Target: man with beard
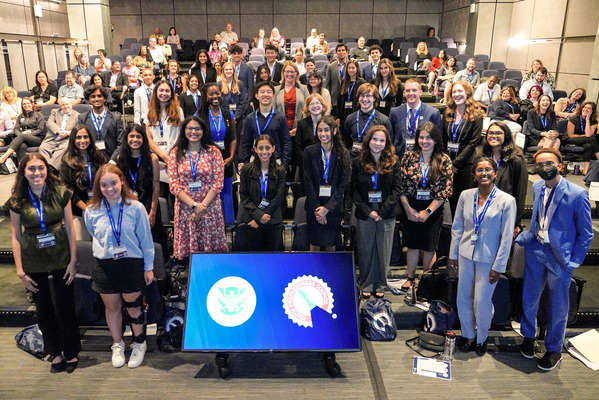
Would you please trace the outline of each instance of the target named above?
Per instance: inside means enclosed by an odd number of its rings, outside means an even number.
[[[589,197],[587,190],[562,178],[558,173],[558,168],[562,161],[561,153],[552,148],[542,148],[535,154],[536,170],[542,179],[533,183],[533,210],[530,229],[521,233],[516,239],[516,243],[525,247],[525,264],[523,285],[521,331],[524,337],[521,352],[524,357],[531,359],[535,356],[536,319],[541,295],[546,285],[549,298],[547,312],[548,325],[544,343],[547,351],[538,362],[538,367],[545,371],[553,370],[562,358],[561,353],[567,324],[569,308],[569,291],[573,270],[579,266],[584,259],[593,236]]]

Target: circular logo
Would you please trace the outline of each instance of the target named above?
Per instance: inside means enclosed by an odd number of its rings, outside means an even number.
[[[312,322],[311,311],[314,307],[318,307],[327,312],[332,314],[333,304],[333,295],[327,284],[322,280],[317,277],[303,275],[292,280],[288,285],[283,295],[283,307],[289,319],[300,326],[309,327],[313,327]]]
[[[230,276],[217,281],[212,287],[208,293],[206,306],[209,314],[214,321],[220,325],[227,327],[231,327],[238,326],[246,322],[252,315],[256,306],[256,294],[253,287],[249,282],[242,278],[234,276]]]
[[[372,326],[378,331],[384,333],[388,332],[387,331],[386,327],[392,326],[392,321],[390,321],[389,316],[386,312],[381,311],[381,312],[374,314],[372,318],[373,322]]]

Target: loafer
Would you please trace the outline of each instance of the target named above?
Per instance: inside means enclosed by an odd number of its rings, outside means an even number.
[[[476,345],[476,349],[475,351],[478,356],[483,356],[486,354],[487,350],[487,342],[486,340],[482,343],[477,343]]]
[[[559,363],[562,359],[561,353],[553,352],[549,351],[538,361],[538,368],[544,371],[550,371],[554,369]]]
[[[75,370],[78,366],[78,360],[77,360],[70,362],[66,362],[65,369],[66,372],[70,374],[71,373],[75,371]]]
[[[525,358],[532,359],[534,358],[534,354],[535,339],[533,338],[524,338],[524,340],[520,348],[521,353]]]
[[[475,339],[468,339],[464,338],[466,339],[464,343],[460,346],[460,351],[464,353],[475,351],[477,346],[476,341]]]
[[[56,363],[52,363],[51,366],[50,372],[53,373],[57,373],[64,372],[66,367],[66,362],[63,358],[60,362]]]

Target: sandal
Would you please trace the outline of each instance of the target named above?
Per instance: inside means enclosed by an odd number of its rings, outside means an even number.
[[[371,293],[366,292],[362,292],[362,298],[366,300],[370,299],[371,295]]]
[[[374,295],[375,298],[379,299],[384,298],[384,292],[376,292]]]
[[[409,276],[402,286],[401,289],[404,290],[408,290],[413,286],[415,278],[413,276],[411,279]],[[409,283],[409,284],[407,287],[406,284]]]

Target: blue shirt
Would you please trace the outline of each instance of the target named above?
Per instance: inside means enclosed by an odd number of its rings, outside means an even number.
[[[127,258],[144,258],[144,270],[149,271],[153,270],[154,255],[154,247],[148,215],[144,206],[139,202],[135,200],[131,200],[131,204],[125,204],[123,209],[122,228],[120,240],[121,246],[125,246],[127,251]],[[108,215],[103,204],[98,207],[88,207],[84,214],[86,227],[93,238],[93,256],[99,259],[113,259],[113,249],[117,247],[117,243],[113,233]],[[115,219],[115,223],[118,223],[119,210],[122,199],[121,199],[110,209]]]

